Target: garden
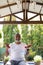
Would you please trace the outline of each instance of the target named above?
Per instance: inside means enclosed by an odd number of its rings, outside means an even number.
[[[26,56],[26,61],[34,61],[34,58],[36,55],[36,58],[39,58],[38,60],[36,59],[35,58],[36,61],[40,61],[42,58],[43,60],[43,24],[4,24],[2,29],[3,35],[3,45],[4,46],[0,47],[0,61],[6,61],[7,62],[9,58],[9,56],[7,57],[5,57],[5,53],[6,47],[5,49],[5,44],[9,44],[15,41],[14,37],[16,33],[20,33],[21,37],[21,41],[25,43],[24,44],[26,43],[28,46],[28,44],[32,44],[33,45],[29,48],[28,49],[28,54]],[[0,32],[0,34],[0,39],[2,36]],[[39,56],[40,57],[38,57],[38,56]],[[41,57],[41,59],[40,58]]]

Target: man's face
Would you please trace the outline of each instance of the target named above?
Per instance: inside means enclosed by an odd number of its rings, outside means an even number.
[[[16,42],[17,41],[20,41],[20,35],[18,33],[15,37]]]

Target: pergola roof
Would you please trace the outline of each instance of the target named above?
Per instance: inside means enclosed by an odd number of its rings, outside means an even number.
[[[9,14],[15,13],[20,11],[22,11],[22,4],[19,4],[17,5],[17,3],[15,2],[15,0],[0,0],[0,18],[1,16],[9,15]],[[17,1],[17,0],[16,0]],[[19,2],[18,2],[19,3]]]
[[[43,0],[0,0],[0,18],[3,17],[10,15],[14,15],[16,13],[23,12],[24,17],[23,15],[24,19],[23,18],[24,21],[27,20],[27,14],[25,14],[29,12],[39,15],[43,15]],[[25,18],[26,18],[26,19],[25,20]]]

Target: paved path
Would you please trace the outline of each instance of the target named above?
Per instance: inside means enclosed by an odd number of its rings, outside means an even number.
[[[34,62],[31,62],[29,61],[25,64],[28,65],[35,65]],[[0,65],[4,65],[3,62],[0,62]],[[40,64],[43,65],[43,62]]]
[[[27,65],[35,65],[35,63],[33,62],[29,62],[31,61],[27,62]],[[40,65],[43,65],[43,63],[42,61]]]

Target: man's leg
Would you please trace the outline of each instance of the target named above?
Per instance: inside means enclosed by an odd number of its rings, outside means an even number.
[[[14,65],[14,61],[11,61],[11,65]]]
[[[11,64],[12,65],[17,65],[16,61],[13,61],[12,59]]]
[[[26,62],[25,61],[21,61],[18,65],[26,65]]]

